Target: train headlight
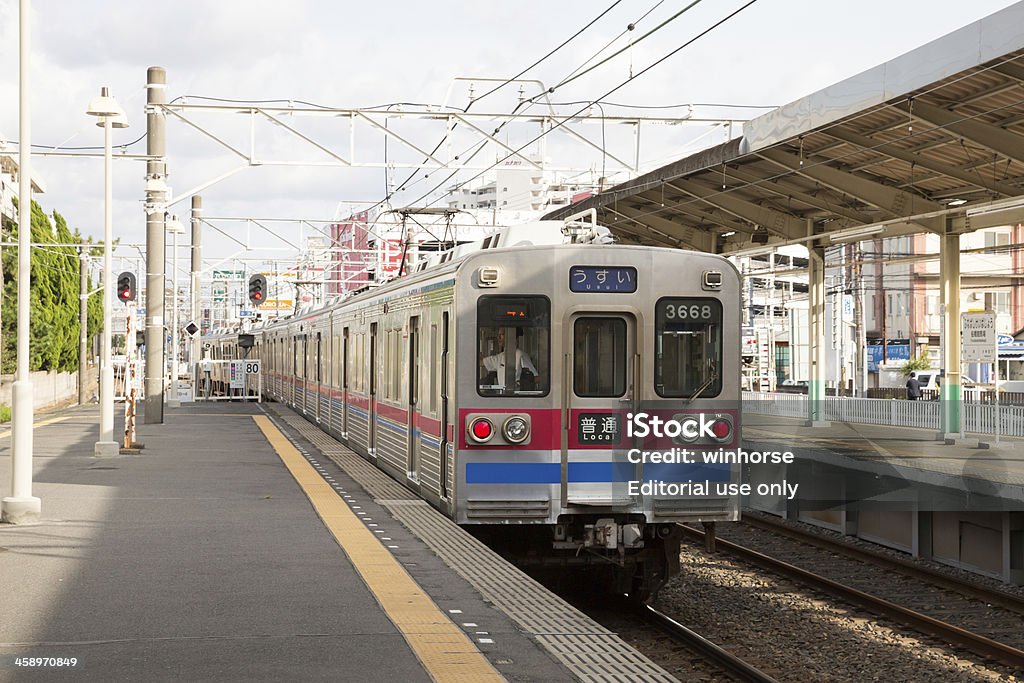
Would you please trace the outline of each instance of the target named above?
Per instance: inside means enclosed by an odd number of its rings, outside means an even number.
[[[676,443],[692,443],[696,441],[700,438],[700,421],[695,417],[688,417],[678,418],[679,430],[677,434],[670,434]]]
[[[488,418],[479,417],[472,421],[469,428],[469,435],[472,440],[480,444],[488,442],[494,436],[494,425]]]
[[[505,440],[512,444],[520,444],[527,440],[530,434],[530,426],[528,422],[524,417],[518,416],[512,416],[505,420],[503,424],[502,430]]]

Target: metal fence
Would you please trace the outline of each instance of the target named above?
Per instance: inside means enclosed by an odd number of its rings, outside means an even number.
[[[892,399],[825,397],[825,419],[829,421],[873,424],[939,430],[941,425],[941,403],[937,401],[915,401]],[[1000,406],[965,401],[961,405],[964,432],[995,435],[998,415],[1000,434],[1007,436],[1024,436],[1024,406]],[[743,392],[743,412],[755,414],[802,418],[808,415],[807,395],[781,393]]]

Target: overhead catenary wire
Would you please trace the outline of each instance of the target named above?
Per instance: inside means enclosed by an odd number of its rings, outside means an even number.
[[[463,112],[467,113],[474,104],[519,78],[530,70],[552,56],[593,25],[619,4],[622,0],[617,0],[613,3],[571,36],[545,55],[525,69],[482,95],[473,99],[468,103]],[[371,211],[380,206],[385,205],[399,192],[406,188],[409,182],[419,173],[419,169],[412,171],[395,189],[388,192],[385,197],[366,210]],[[430,152],[431,156],[437,152],[448,139],[457,124],[446,133]]]
[[[582,71],[572,74],[549,89],[548,93],[552,93],[558,89],[578,79],[596,69],[622,53],[636,45],[663,28],[687,12],[703,0],[692,0],[692,2],[634,41],[631,41],[630,44]]]
[[[662,63],[756,3],[759,0],[750,0],[746,3],[669,52],[637,73],[630,76],[626,79],[570,116],[555,124],[549,129],[536,136],[510,153],[468,179],[456,185],[453,189],[457,190],[476,179],[506,160],[519,153],[549,133],[563,126],[569,121],[583,112],[597,101],[601,101]],[[429,191],[412,202],[417,203],[434,193],[437,189],[447,183],[457,172],[450,173],[446,179]],[[435,199],[426,206],[434,204],[440,199]]]
[[[467,113],[472,104],[495,92],[502,87],[514,81],[552,55],[558,50],[595,23],[618,3],[614,3],[600,15],[589,23],[557,48],[540,60],[510,79],[506,79],[502,84],[493,88],[482,96],[475,98],[465,110]],[[611,44],[630,31],[634,29],[636,25],[654,11],[663,2],[659,1],[635,20],[628,25],[626,29],[593,56],[584,61],[582,65],[572,72],[570,76],[578,71],[607,48]],[[411,187],[408,182],[419,173],[422,169],[417,169],[412,172],[394,191],[390,191],[385,198],[373,206],[371,209],[386,203],[396,194],[403,189],[407,189]],[[471,155],[464,161],[467,163],[476,157],[479,152],[486,148],[486,141],[474,143],[461,153],[455,156],[456,159],[461,159],[467,154]],[[537,99],[554,90],[550,88],[534,96],[521,101],[517,104],[512,113],[514,114],[522,108],[535,104]],[[646,37],[665,26],[684,12],[679,12],[670,19],[664,22],[644,36]],[[431,152],[433,155],[447,139],[451,131],[448,132]],[[453,178],[457,173],[457,171],[450,174],[442,181],[441,185],[443,185]],[[429,178],[429,174],[424,174],[414,185],[424,181]],[[507,123],[503,123],[494,130],[495,136]],[[490,170],[498,164],[493,164],[487,168],[483,172]],[[428,195],[436,190],[440,186],[436,186],[426,194]],[[588,102],[587,105],[591,106],[601,103],[597,102]],[[457,128],[457,123],[452,129]],[[694,1],[691,6],[697,4]],[[602,128],[602,135],[605,133]],[[532,141],[527,145],[532,144]],[[523,149],[521,148],[517,153]]]

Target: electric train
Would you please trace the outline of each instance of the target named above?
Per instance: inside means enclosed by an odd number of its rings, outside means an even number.
[[[679,522],[737,521],[740,501],[718,484],[740,482],[738,465],[703,462],[699,454],[740,446],[740,279],[733,265],[721,256],[675,249],[611,244],[608,230],[589,221],[544,221],[508,229],[418,263],[403,277],[351,294],[324,307],[266,323],[250,331],[251,354],[261,359],[264,394],[295,409],[511,560],[570,577],[592,579],[617,592],[647,598],[679,570]],[[240,357],[237,333],[206,338],[216,358]],[[676,426],[657,433],[649,428],[654,418]]]

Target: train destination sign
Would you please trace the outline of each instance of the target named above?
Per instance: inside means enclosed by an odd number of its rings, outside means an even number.
[[[629,266],[573,266],[570,270],[569,285],[570,291],[584,293],[591,292],[614,293],[634,293],[637,289],[637,273],[636,268]]]
[[[614,445],[620,443],[622,431],[622,415],[611,413],[583,413],[579,416],[577,437],[580,444],[603,444]]]

